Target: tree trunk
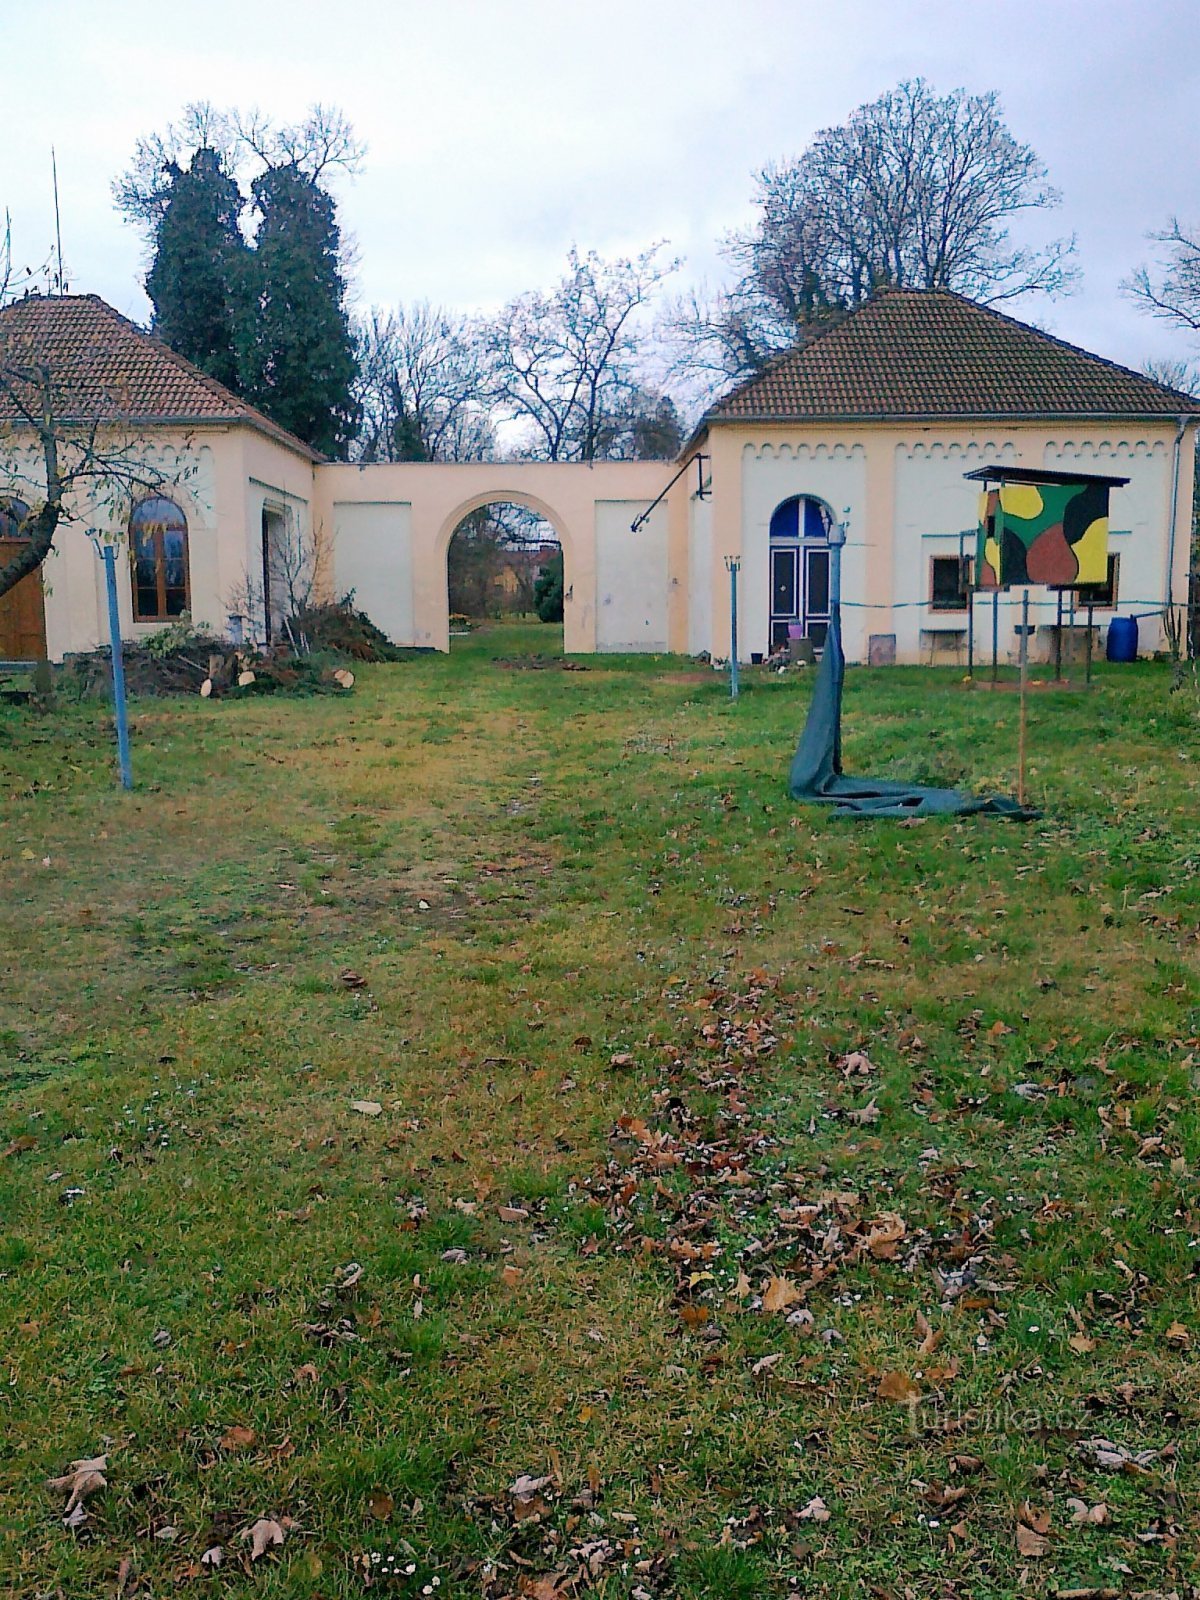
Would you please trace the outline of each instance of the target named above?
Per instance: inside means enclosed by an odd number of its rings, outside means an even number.
[[[28,519],[22,530],[25,540],[22,552],[0,569],[0,597],[15,588],[17,584],[40,567],[49,553],[60,518],[61,509],[58,503],[49,500],[36,515]]]

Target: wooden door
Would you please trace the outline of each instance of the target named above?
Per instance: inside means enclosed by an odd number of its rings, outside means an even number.
[[[39,568],[25,578],[6,594],[0,597],[0,660],[41,660],[47,656],[44,602],[41,573]],[[0,540],[0,569],[16,557],[25,546],[25,541]]]

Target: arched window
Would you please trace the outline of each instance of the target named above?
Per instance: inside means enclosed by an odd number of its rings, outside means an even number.
[[[0,540],[13,540],[27,538],[28,534],[24,531],[24,525],[30,514],[30,508],[22,500],[15,498],[0,499]]]
[[[130,544],[133,567],[134,618],[138,621],[167,621],[189,610],[188,526],[185,515],[176,503],[162,495],[154,495],[140,502],[134,509],[129,526]]]
[[[831,514],[825,503],[811,496],[794,496],[781,503],[772,515],[770,523],[770,539],[779,541],[791,539],[818,540],[828,539]]]

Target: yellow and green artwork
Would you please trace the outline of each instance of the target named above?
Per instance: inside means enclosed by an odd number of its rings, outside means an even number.
[[[1001,480],[993,487],[986,487],[980,497],[976,586],[987,590],[1027,584],[1066,588],[1105,582],[1108,574],[1109,488],[1128,480],[1046,474],[1035,479],[1033,472],[1009,475],[998,469],[987,475]]]

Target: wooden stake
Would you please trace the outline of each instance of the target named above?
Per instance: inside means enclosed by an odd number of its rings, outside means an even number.
[[[1022,605],[1022,622],[1020,652],[1019,735],[1018,768],[1018,801],[1023,807],[1026,802],[1026,743],[1027,709],[1029,592],[1027,587],[1023,592]]]

